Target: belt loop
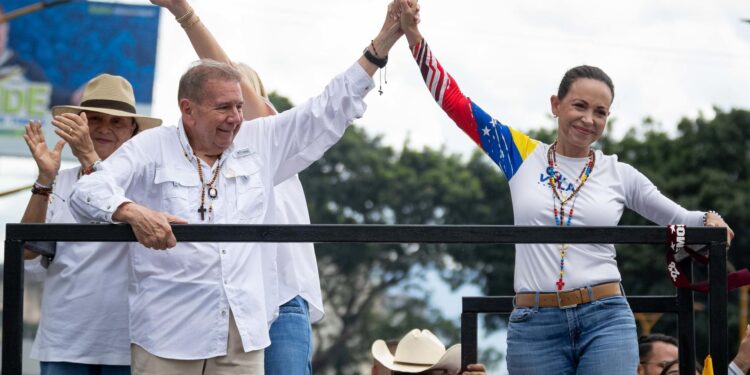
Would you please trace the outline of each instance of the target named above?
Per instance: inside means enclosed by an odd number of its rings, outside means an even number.
[[[589,302],[592,302],[596,300],[594,294],[593,290],[591,286],[586,286],[587,291],[589,296]]]

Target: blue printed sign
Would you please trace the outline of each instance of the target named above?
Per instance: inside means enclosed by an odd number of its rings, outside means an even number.
[[[56,141],[49,125],[49,109],[55,105],[78,104],[83,86],[88,80],[101,73],[120,75],[129,80],[134,88],[139,113],[148,114],[151,106],[155,67],[158,32],[159,8],[151,5],[134,5],[97,2],[75,1],[12,19],[9,23],[0,26],[0,155],[30,155],[22,138],[24,125],[30,120],[40,120],[44,122],[45,132]],[[3,0],[2,5],[6,13],[34,3],[29,0]]]

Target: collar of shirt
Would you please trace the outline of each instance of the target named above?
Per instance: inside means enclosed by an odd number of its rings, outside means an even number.
[[[182,119],[182,118],[179,119],[177,129],[179,142],[183,152],[183,154],[188,161],[192,164],[197,162],[195,154],[189,142]],[[219,165],[223,165],[229,158],[229,156],[233,154],[235,146],[234,142],[222,153]]]

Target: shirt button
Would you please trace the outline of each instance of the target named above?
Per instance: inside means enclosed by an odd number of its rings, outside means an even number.
[[[222,249],[221,252],[222,254],[226,254],[226,249]]]
[[[225,285],[229,283],[228,282],[225,278],[224,283]]]
[[[226,310],[222,310],[221,313],[222,316],[226,316]]]

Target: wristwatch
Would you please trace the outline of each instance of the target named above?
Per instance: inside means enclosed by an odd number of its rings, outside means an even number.
[[[98,170],[99,170],[99,166],[101,162],[100,158],[99,160],[97,160],[89,166],[81,169],[81,175],[88,175]]]

